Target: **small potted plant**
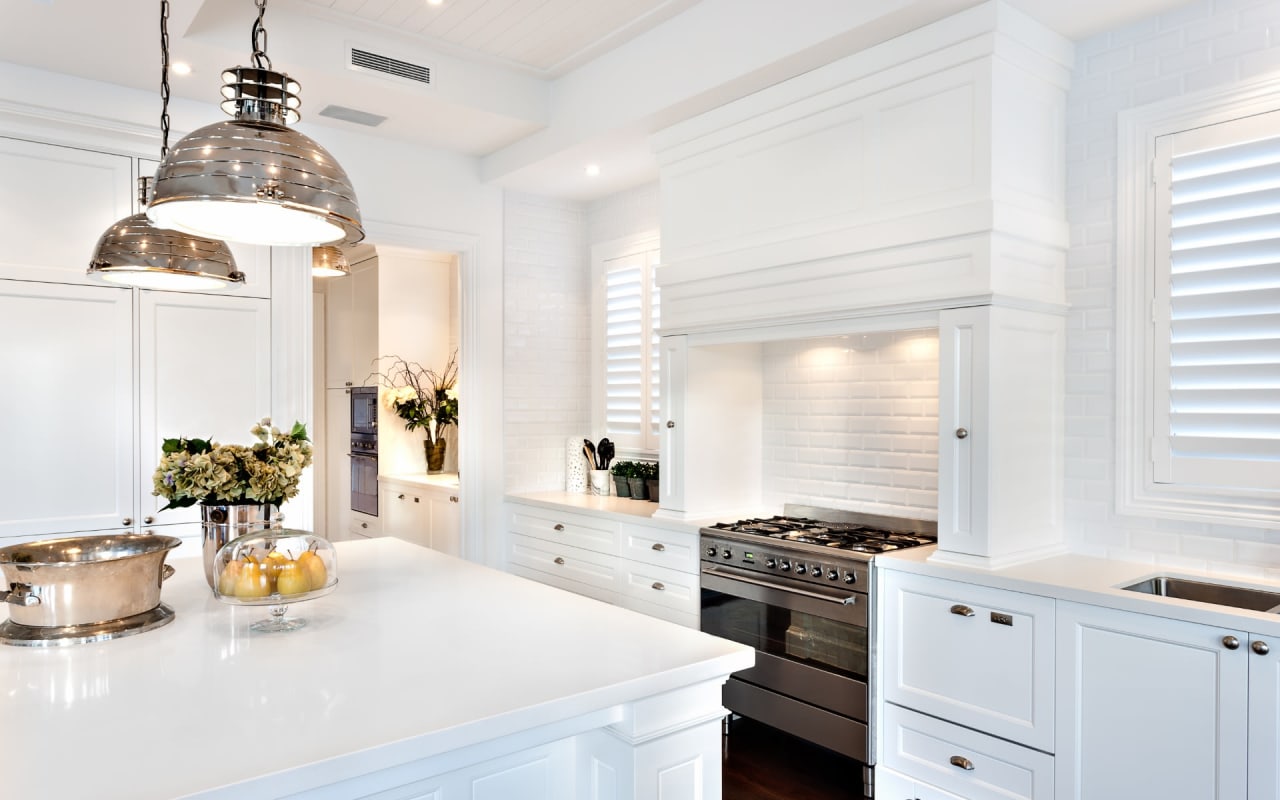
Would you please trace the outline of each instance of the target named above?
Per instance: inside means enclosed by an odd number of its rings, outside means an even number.
[[[611,470],[615,484],[616,489],[615,494],[618,497],[630,497],[631,495],[628,479],[633,473],[635,464],[629,461],[619,461],[613,465]]]
[[[649,501],[657,503],[659,499],[659,462],[655,461],[644,465],[645,469],[645,479]]]
[[[628,481],[631,497],[637,500],[647,500],[645,480],[646,462],[634,462],[628,476]]]

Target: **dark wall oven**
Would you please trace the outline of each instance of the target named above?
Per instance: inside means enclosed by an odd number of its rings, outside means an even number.
[[[375,516],[379,513],[378,500],[377,387],[355,387],[350,390],[350,415],[351,425],[350,474],[351,510]]]
[[[718,524],[701,530],[701,630],[756,648],[756,666],[733,674],[724,686],[723,701],[727,709],[815,743],[863,763],[863,793],[870,798],[874,792],[873,723],[869,712],[875,644],[872,603],[875,553],[936,542],[936,523],[787,505],[786,516]]]

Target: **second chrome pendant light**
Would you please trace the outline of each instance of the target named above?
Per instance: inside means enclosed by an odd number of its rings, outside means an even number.
[[[256,0],[258,14],[252,29],[252,66],[225,69],[222,108],[234,118],[200,128],[177,142],[157,170],[155,191],[146,214],[157,225],[203,236],[264,245],[316,245],[335,242],[352,244],[365,238],[358,203],[347,174],[326,150],[308,137],[287,127],[299,119],[299,83],[274,70],[266,53],[267,35],[263,22],[267,0]]]

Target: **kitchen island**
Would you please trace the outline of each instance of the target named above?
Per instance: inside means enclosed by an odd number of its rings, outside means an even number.
[[[178,615],[169,626],[113,641],[56,648],[0,647],[0,739],[6,796],[54,798],[342,798],[423,799],[720,798],[720,688],[729,673],[751,666],[755,654],[745,647],[389,538],[337,544],[339,586],[332,594],[289,609],[308,626],[290,633],[254,634],[247,626],[267,615],[265,607],[230,607],[211,597],[197,559],[179,559],[161,597]]]

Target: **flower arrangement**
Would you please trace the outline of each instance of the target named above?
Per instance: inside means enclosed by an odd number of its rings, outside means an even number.
[[[209,440],[180,438],[163,440],[161,460],[153,475],[154,495],[166,498],[168,502],[162,510],[202,503],[220,504],[259,503],[279,504],[296,496],[302,471],[312,463],[312,451],[304,424],[296,423],[288,434],[272,426],[270,418],[264,418],[250,430],[257,440],[252,446],[218,444]]]
[[[459,404],[456,386],[458,374],[457,355],[455,350],[443,371],[439,373],[398,356],[384,356],[378,360],[391,359],[391,365],[386,372],[374,372],[370,377],[376,376],[383,390],[381,394],[384,404],[405,422],[406,430],[427,429],[427,443],[435,444],[444,433],[446,428],[458,420]]]

